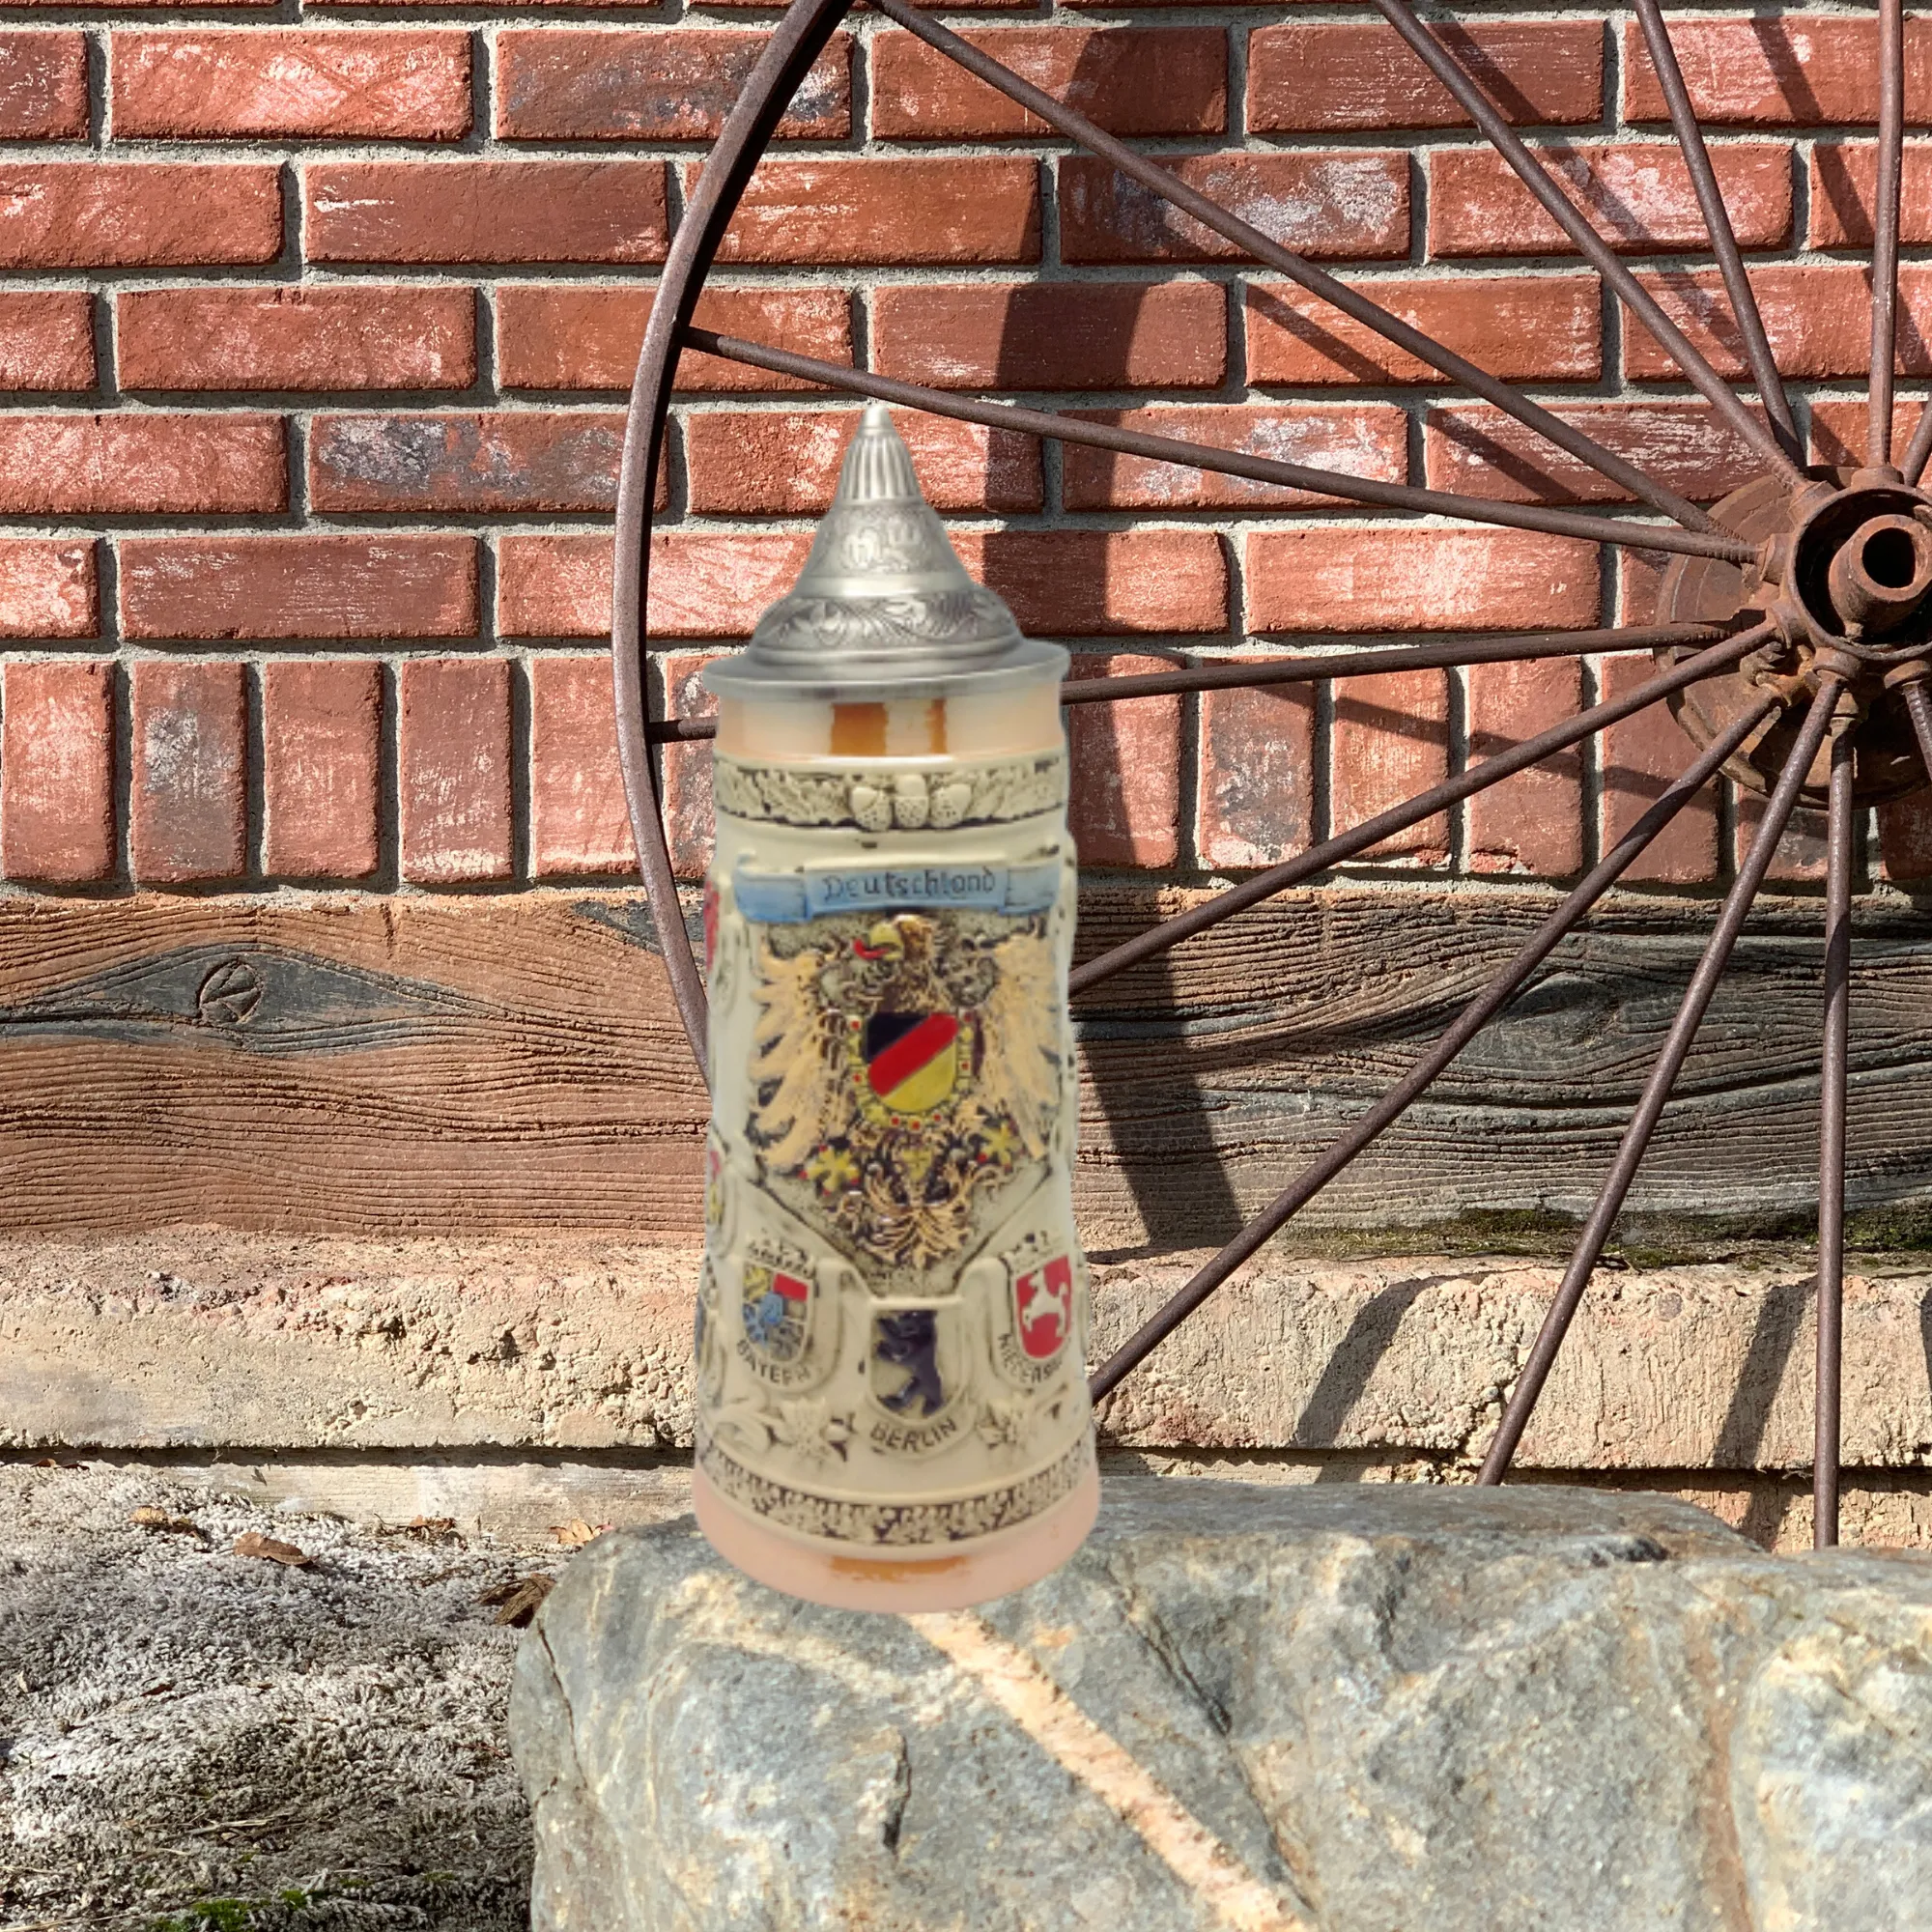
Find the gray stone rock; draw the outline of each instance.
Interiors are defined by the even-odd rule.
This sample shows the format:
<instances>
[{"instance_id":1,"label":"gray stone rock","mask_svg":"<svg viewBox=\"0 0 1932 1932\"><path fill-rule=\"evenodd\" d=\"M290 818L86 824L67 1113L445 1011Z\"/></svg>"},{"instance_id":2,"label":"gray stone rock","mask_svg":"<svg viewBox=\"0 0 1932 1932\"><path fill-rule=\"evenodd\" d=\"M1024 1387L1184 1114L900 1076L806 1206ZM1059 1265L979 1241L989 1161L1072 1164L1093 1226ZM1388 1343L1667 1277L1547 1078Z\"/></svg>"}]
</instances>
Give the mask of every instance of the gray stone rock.
<instances>
[{"instance_id":1,"label":"gray stone rock","mask_svg":"<svg viewBox=\"0 0 1932 1932\"><path fill-rule=\"evenodd\" d=\"M1809 1565L1815 1585L1796 1617L1780 1621L1741 1696L1733 1738L1732 1800L1755 1925L1909 1928L1932 1923L1932 1559L1843 1552Z\"/></svg>"},{"instance_id":2,"label":"gray stone rock","mask_svg":"<svg viewBox=\"0 0 1932 1932\"><path fill-rule=\"evenodd\" d=\"M689 1521L621 1532L585 1550L546 1606L517 1661L510 1731L537 1820L534 1932L753 1932L863 1926L884 1932L1321 1928L1321 1932L1610 1932L1663 1925L1687 1932L1901 1932L1932 1922L1932 1559L1848 1554L1796 1560L1768 1558L1700 1511L1662 1497L1561 1489L1300 1488L1110 1477L1100 1528L1072 1565L1027 1592L956 1617L896 1618L827 1611L762 1590L716 1560Z\"/></svg>"}]
</instances>

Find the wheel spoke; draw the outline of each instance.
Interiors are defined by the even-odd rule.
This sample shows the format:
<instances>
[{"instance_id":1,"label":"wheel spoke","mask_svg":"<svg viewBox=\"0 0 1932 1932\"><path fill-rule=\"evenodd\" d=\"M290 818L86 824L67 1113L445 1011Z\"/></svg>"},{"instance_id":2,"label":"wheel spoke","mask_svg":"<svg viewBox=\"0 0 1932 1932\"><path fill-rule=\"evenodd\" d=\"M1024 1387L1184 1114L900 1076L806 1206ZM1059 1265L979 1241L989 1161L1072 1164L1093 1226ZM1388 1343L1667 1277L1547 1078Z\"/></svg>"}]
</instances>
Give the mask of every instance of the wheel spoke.
<instances>
[{"instance_id":1,"label":"wheel spoke","mask_svg":"<svg viewBox=\"0 0 1932 1932\"><path fill-rule=\"evenodd\" d=\"M1891 459L1903 132L1903 0L1879 0L1879 77L1880 104L1872 265L1870 374L1868 409L1867 462L1870 467L1889 467Z\"/></svg>"},{"instance_id":2,"label":"wheel spoke","mask_svg":"<svg viewBox=\"0 0 1932 1932\"><path fill-rule=\"evenodd\" d=\"M1378 650L1353 648L1321 655L1257 660L1148 673L1069 681L1061 688L1062 704L1080 704L1207 690L1249 688L1283 683L1316 682L1344 677L1634 651L1719 640L1728 633L1719 625L1680 625L1481 638Z\"/></svg>"},{"instance_id":3,"label":"wheel spoke","mask_svg":"<svg viewBox=\"0 0 1932 1932\"><path fill-rule=\"evenodd\" d=\"M1250 660L1202 667L1178 667L1168 671L1066 681L1059 691L1062 705L1079 705L1224 689L1236 689L1365 675L1597 654L1606 655L1714 641L1726 635L1725 627L1715 624L1686 624L1465 639L1429 645L1365 649L1313 656ZM651 722L646 728L651 743L690 742L714 739L717 727L715 717L683 717Z\"/></svg>"},{"instance_id":4,"label":"wheel spoke","mask_svg":"<svg viewBox=\"0 0 1932 1932\"><path fill-rule=\"evenodd\" d=\"M1820 1196L1818 1229L1814 1435L1814 1548L1834 1547L1838 1542L1841 1366L1851 949L1851 909L1855 810L1853 739L1850 729L1840 728L1832 747L1820 1120Z\"/></svg>"},{"instance_id":5,"label":"wheel spoke","mask_svg":"<svg viewBox=\"0 0 1932 1932\"><path fill-rule=\"evenodd\" d=\"M1018 405L994 403L856 370L693 327L683 332L690 346L724 358L809 379L824 385L957 419L1379 506L1597 542L1740 561L1754 560L1756 550L1734 536L1637 524L1537 505L1521 505L1368 479L1134 431Z\"/></svg>"},{"instance_id":6,"label":"wheel spoke","mask_svg":"<svg viewBox=\"0 0 1932 1932\"><path fill-rule=\"evenodd\" d=\"M1122 1346L1091 1379L1091 1397L1100 1400L1429 1089L1490 1020L1496 1016L1626 870L1719 771L1723 763L1779 705L1770 698L1736 721L1643 815L1549 916L1524 947L1463 1010L1453 1026L1396 1087L1301 1174Z\"/></svg>"},{"instance_id":7,"label":"wheel spoke","mask_svg":"<svg viewBox=\"0 0 1932 1932\"><path fill-rule=\"evenodd\" d=\"M1784 480L1796 486L1805 480L1794 461L1649 295L1500 115L1459 60L1417 19L1405 0L1375 0L1375 5L1469 115L1532 193L1678 364L1686 376L1740 436L1744 437Z\"/></svg>"},{"instance_id":8,"label":"wheel spoke","mask_svg":"<svg viewBox=\"0 0 1932 1932\"><path fill-rule=\"evenodd\" d=\"M1932 459L1932 401L1928 401L1922 409L1906 455L1900 467L1905 481L1915 486L1919 484L1928 461Z\"/></svg>"},{"instance_id":9,"label":"wheel spoke","mask_svg":"<svg viewBox=\"0 0 1932 1932\"><path fill-rule=\"evenodd\" d=\"M1478 1479L1492 1486L1503 1480L1691 1046L1797 802L1800 791L1843 698L1845 686L1829 676L1813 700L1794 747L1768 802L1762 821L1690 984L1527 1361L1514 1390Z\"/></svg>"},{"instance_id":10,"label":"wheel spoke","mask_svg":"<svg viewBox=\"0 0 1932 1932\"><path fill-rule=\"evenodd\" d=\"M1065 105L901 0L872 0L877 10L964 69L1196 221L1449 378L1480 395L1637 497L1690 529L1708 532L1718 527L1708 514L1492 375L1390 313L1353 288L1323 272Z\"/></svg>"},{"instance_id":11,"label":"wheel spoke","mask_svg":"<svg viewBox=\"0 0 1932 1932\"><path fill-rule=\"evenodd\" d=\"M1604 702L1463 772L1412 799L1255 876L1171 919L1076 968L1069 980L1075 994L1159 953L1239 912L1355 856L1386 838L1695 682L1731 668L1773 633L1769 624L1754 627L1694 655L1616 699Z\"/></svg>"},{"instance_id":12,"label":"wheel spoke","mask_svg":"<svg viewBox=\"0 0 1932 1932\"><path fill-rule=\"evenodd\" d=\"M704 277L751 176L795 92L851 7L851 0L816 0L788 9L762 48L706 162L667 254L644 336L628 407L614 522L611 648L616 733L628 812L668 978L700 1079L708 1084L707 1002L703 980L683 923L647 735L644 657L651 511L682 328L694 311Z\"/></svg>"},{"instance_id":13,"label":"wheel spoke","mask_svg":"<svg viewBox=\"0 0 1932 1932\"><path fill-rule=\"evenodd\" d=\"M1780 443L1794 460L1802 460L1803 446L1709 154L1687 90L1659 0L1634 0L1641 27L1730 300L1747 362Z\"/></svg>"},{"instance_id":14,"label":"wheel spoke","mask_svg":"<svg viewBox=\"0 0 1932 1932\"><path fill-rule=\"evenodd\" d=\"M1932 778L1932 695L1928 695L1926 678L1918 677L1905 682L1902 687L1902 694L1928 778ZM1932 413L1932 404L1928 404L1928 413Z\"/></svg>"}]
</instances>

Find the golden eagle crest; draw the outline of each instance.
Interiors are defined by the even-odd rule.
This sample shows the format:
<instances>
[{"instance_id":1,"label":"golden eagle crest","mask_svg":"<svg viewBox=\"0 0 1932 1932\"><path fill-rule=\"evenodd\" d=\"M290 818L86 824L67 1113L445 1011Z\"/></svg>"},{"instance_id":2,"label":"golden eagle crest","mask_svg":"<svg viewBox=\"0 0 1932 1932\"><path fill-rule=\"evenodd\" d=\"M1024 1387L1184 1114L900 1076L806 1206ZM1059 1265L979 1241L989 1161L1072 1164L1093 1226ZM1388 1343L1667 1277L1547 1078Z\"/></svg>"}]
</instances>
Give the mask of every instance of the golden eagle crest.
<instances>
[{"instance_id":1,"label":"golden eagle crest","mask_svg":"<svg viewBox=\"0 0 1932 1932\"><path fill-rule=\"evenodd\" d=\"M802 926L761 929L752 1063L753 1102L749 1138L782 1195L810 1221L829 1224L862 1255L893 1267L922 1268L959 1251L970 1234L976 1196L995 1190L1049 1150L1061 1104L1063 1068L1054 957L1046 914L1021 918L945 910L881 919L822 919Z\"/></svg>"}]
</instances>

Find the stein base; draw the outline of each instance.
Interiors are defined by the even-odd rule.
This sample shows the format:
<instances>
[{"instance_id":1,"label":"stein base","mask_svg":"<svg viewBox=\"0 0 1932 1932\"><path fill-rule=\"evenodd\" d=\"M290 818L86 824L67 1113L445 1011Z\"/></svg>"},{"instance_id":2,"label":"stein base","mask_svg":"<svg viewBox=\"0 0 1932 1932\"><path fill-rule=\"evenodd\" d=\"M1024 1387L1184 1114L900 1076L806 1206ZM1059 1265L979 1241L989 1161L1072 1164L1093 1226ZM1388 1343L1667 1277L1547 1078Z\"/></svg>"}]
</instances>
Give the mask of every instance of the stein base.
<instances>
[{"instance_id":1,"label":"stein base","mask_svg":"<svg viewBox=\"0 0 1932 1932\"><path fill-rule=\"evenodd\" d=\"M694 1471L693 1497L698 1525L716 1551L741 1572L771 1588L830 1607L900 1613L964 1608L1024 1588L1058 1569L1080 1548L1096 1520L1099 1500L1098 1469L1091 1463L1078 1486L1059 1502L1019 1527L924 1557L875 1550L844 1555L804 1543L757 1523L718 1493L699 1468Z\"/></svg>"}]
</instances>

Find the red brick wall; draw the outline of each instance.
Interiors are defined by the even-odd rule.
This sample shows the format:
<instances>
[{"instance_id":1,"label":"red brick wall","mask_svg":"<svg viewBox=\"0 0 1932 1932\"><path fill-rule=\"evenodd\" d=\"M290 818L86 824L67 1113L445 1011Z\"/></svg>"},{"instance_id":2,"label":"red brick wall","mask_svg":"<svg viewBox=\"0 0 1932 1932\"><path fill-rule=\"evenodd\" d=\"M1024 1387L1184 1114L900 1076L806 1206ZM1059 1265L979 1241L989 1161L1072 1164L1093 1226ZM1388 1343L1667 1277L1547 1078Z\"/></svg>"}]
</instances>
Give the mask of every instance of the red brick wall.
<instances>
[{"instance_id":1,"label":"red brick wall","mask_svg":"<svg viewBox=\"0 0 1932 1932\"><path fill-rule=\"evenodd\" d=\"M773 16L746 11L674 26L615 7L590 24L404 5L279 24L239 6L181 26L67 9L55 27L19 6L0 36L0 636L5 636L0 865L36 888L339 881L428 890L621 876L630 868L601 662L621 404L659 263L700 157ZM747 198L702 320L945 386L1005 385L1205 440L1397 479L1501 495L1543 485L1601 501L1605 487L1089 161L1066 156L1005 101L867 14L820 62ZM1373 14L1304 20L1291 5L1213 17L1150 7L1119 26L1014 10L985 43L1106 123L1181 155L1186 178L1576 418L1693 497L1742 480L1735 447ZM1593 625L1640 606L1653 573L1577 544L1501 530L1404 527L1271 489L913 417L905 430L962 549L1035 631L1077 642L1085 668L1348 642L1392 631ZM1188 871L1268 862L1621 684L1628 668L1567 662L1089 710L1075 719L1084 851L1094 865ZM1846 249L1868 232L1872 22L1801 14L1689 21L1680 43L1778 351L1820 449L1841 446L1864 357L1864 285ZM693 357L676 419L651 616L672 694L789 582L855 412L755 373ZM1513 115L1564 148L1569 175L1695 339L1735 366L1735 341L1631 20L1588 8L1475 19L1464 40ZM1378 861L1486 874L1573 872L1685 753L1662 713L1399 838ZM1724 868L1743 811L1715 800L1657 848L1652 877L1694 884ZM1931 374L1932 262L1905 268L1907 371ZM1907 150L1906 240L1932 243L1932 140ZM690 754L672 772L681 863L699 865L705 813ZM1908 119L1932 124L1932 23L1911 23ZM1904 819L1889 834L1894 868L1932 864L1927 826Z\"/></svg>"}]
</instances>

